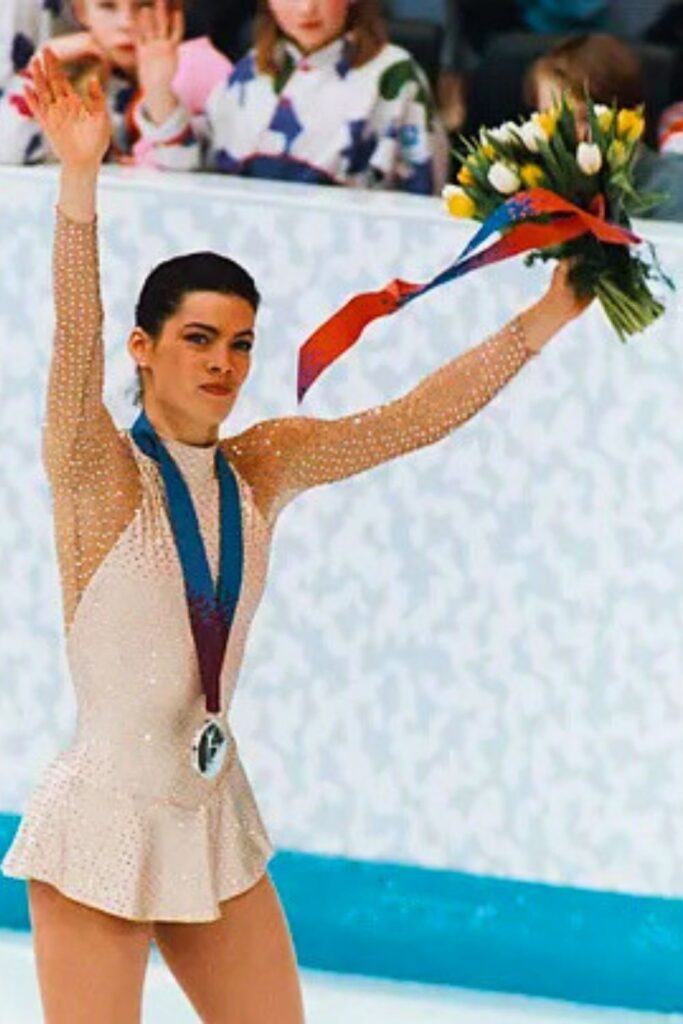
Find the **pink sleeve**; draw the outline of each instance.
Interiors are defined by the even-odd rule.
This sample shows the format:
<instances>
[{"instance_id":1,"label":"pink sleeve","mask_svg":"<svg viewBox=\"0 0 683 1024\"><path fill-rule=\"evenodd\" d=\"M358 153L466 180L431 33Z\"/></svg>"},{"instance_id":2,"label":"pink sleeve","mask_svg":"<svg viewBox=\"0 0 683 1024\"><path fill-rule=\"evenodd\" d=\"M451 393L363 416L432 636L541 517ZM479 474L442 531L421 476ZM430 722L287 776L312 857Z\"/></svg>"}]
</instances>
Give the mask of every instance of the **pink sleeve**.
<instances>
[{"instance_id":1,"label":"pink sleeve","mask_svg":"<svg viewBox=\"0 0 683 1024\"><path fill-rule=\"evenodd\" d=\"M232 64L222 53L215 48L208 37L204 36L184 42L179 46L179 66L172 86L173 90L190 114L199 114L203 112L209 95L217 83L226 79L232 69Z\"/></svg>"},{"instance_id":2,"label":"pink sleeve","mask_svg":"<svg viewBox=\"0 0 683 1024\"><path fill-rule=\"evenodd\" d=\"M178 50L179 64L172 86L173 91L190 116L203 114L209 96L215 86L229 76L233 66L227 58L215 48L208 37L204 36L181 43ZM158 166L153 142L147 138L141 138L134 144L132 152L134 163L138 166L154 168Z\"/></svg>"}]
</instances>

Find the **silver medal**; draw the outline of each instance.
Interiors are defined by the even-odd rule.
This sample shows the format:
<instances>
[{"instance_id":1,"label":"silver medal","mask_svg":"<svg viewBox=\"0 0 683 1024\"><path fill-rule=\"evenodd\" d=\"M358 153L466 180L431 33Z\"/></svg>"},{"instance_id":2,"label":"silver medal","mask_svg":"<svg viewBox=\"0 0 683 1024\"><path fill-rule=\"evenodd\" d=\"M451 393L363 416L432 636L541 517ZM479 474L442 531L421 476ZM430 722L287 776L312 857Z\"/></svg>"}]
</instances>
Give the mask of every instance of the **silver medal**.
<instances>
[{"instance_id":1,"label":"silver medal","mask_svg":"<svg viewBox=\"0 0 683 1024\"><path fill-rule=\"evenodd\" d=\"M221 770L229 747L227 735L219 717L207 718L195 736L192 745L192 765L199 774L206 778L214 778Z\"/></svg>"}]
</instances>

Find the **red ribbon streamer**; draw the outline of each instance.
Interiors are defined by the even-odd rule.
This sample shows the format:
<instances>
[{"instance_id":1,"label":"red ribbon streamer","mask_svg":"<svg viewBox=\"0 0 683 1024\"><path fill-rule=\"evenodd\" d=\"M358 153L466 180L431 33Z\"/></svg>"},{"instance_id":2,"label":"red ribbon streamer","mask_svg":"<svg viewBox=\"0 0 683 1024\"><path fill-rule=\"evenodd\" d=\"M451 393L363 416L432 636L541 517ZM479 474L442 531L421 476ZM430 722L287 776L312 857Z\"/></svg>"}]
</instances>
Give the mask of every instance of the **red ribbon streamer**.
<instances>
[{"instance_id":1,"label":"red ribbon streamer","mask_svg":"<svg viewBox=\"0 0 683 1024\"><path fill-rule=\"evenodd\" d=\"M642 240L631 231L605 220L605 201L602 195L595 197L589 212L569 202L550 190L536 188L516 194L506 205L511 211L510 223L515 225L497 241L481 252L453 265L463 273L533 250L554 246L589 233L603 243L621 245L637 244ZM432 282L423 285L395 279L381 290L356 295L319 327L300 347L297 390L299 403L320 374L357 342L363 330L370 322L393 313L418 293L429 289ZM553 214L555 219L546 224L520 218L536 217L542 214Z\"/></svg>"}]
</instances>

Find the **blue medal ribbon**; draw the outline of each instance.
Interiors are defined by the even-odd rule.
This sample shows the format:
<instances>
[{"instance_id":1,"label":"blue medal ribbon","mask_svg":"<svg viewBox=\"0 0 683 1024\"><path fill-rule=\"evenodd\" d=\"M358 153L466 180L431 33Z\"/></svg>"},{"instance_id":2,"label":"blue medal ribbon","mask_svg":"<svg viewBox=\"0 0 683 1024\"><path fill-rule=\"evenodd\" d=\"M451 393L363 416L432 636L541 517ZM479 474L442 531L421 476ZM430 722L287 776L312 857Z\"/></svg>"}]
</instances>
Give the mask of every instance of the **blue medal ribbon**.
<instances>
[{"instance_id":1,"label":"blue medal ribbon","mask_svg":"<svg viewBox=\"0 0 683 1024\"><path fill-rule=\"evenodd\" d=\"M189 489L175 461L166 449L143 409L131 429L131 435L139 448L159 465L165 487L169 517L182 569L190 620L196 648L203 691L205 695L207 713L214 714L220 713L220 676L230 630L239 598L243 576L243 536L240 495L234 471L218 446L215 452L215 467L219 483L220 507L220 550L218 579L215 590L197 516Z\"/></svg>"}]
</instances>

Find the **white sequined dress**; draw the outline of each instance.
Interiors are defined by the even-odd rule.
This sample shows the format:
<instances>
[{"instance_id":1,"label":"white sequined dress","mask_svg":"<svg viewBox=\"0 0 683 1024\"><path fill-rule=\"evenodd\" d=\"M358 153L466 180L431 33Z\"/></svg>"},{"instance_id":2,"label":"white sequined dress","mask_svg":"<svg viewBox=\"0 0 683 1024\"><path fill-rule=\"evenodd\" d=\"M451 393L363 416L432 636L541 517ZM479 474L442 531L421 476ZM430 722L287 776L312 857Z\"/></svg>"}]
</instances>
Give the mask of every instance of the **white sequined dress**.
<instances>
[{"instance_id":1,"label":"white sequined dress","mask_svg":"<svg viewBox=\"0 0 683 1024\"><path fill-rule=\"evenodd\" d=\"M220 917L219 902L248 889L261 876L274 849L263 823L231 729L231 752L220 773L210 781L195 773L190 761L191 740L205 718L205 705L179 561L169 521L162 475L155 461L140 451L127 430L116 428L103 401L104 360L96 223L78 223L58 211L54 251L55 337L48 384L42 455L51 488L69 670L79 709L74 739L48 766L30 798L2 868L5 876L44 879L72 898L115 915L134 920L209 921ZM241 433L216 442L234 469L241 498L245 573L221 675L221 708L229 711L249 628L264 588L273 527L283 506L304 489L343 478L442 438L486 404L533 355L519 335L506 329L437 369L404 395L384 405L332 420L295 416L263 421ZM214 474L215 445L200 447L162 437L189 485L215 582L219 555L218 481Z\"/></svg>"}]
</instances>

